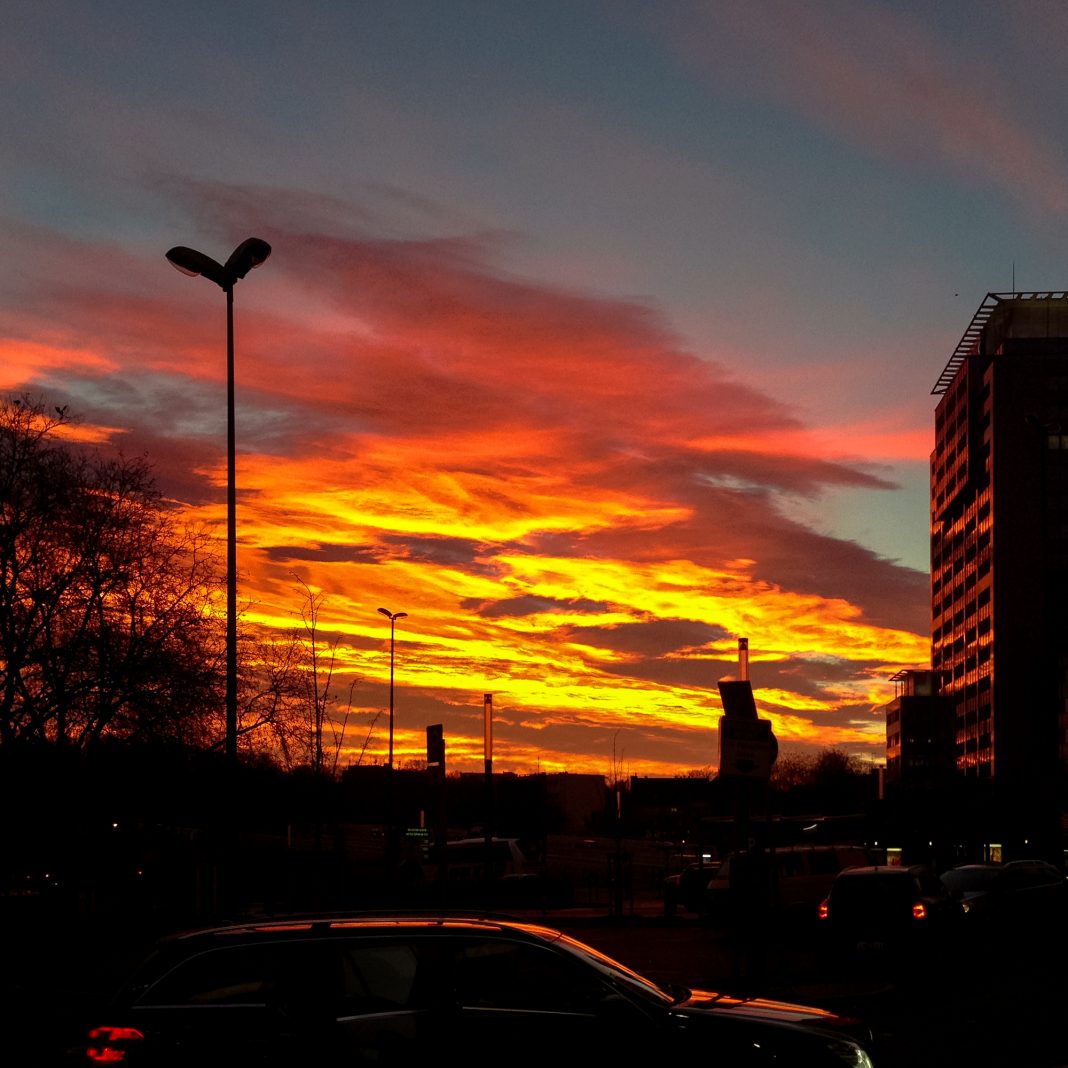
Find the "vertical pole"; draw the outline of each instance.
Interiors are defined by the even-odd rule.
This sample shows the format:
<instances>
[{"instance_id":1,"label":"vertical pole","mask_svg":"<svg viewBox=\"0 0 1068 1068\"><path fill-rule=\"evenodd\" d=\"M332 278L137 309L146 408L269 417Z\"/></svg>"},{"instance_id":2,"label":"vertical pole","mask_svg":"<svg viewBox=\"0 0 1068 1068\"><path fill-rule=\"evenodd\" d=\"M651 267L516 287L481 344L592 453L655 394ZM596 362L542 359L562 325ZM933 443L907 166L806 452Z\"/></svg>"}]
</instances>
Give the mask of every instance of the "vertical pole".
<instances>
[{"instance_id":1,"label":"vertical pole","mask_svg":"<svg viewBox=\"0 0 1068 1068\"><path fill-rule=\"evenodd\" d=\"M390 616L390 672L389 695L389 728L388 759L387 764L391 774L394 761L394 664L395 642L395 618Z\"/></svg>"},{"instance_id":2,"label":"vertical pole","mask_svg":"<svg viewBox=\"0 0 1068 1068\"><path fill-rule=\"evenodd\" d=\"M226 667L225 750L227 761L232 764L237 758L237 635L236 516L236 457L233 316L233 288L229 285L226 289L227 305L227 594Z\"/></svg>"},{"instance_id":3,"label":"vertical pole","mask_svg":"<svg viewBox=\"0 0 1068 1068\"><path fill-rule=\"evenodd\" d=\"M622 812L622 789L618 778L615 785L615 828L616 834L615 867L612 893L611 914L617 917L623 915L624 885L623 854L622 841L623 835Z\"/></svg>"},{"instance_id":4,"label":"vertical pole","mask_svg":"<svg viewBox=\"0 0 1068 1068\"><path fill-rule=\"evenodd\" d=\"M396 858L396 839L394 810L395 806L394 762L394 674L395 652L395 618L390 614L390 670L389 693L389 726L387 776L386 849L387 880L392 883L395 874Z\"/></svg>"},{"instance_id":5,"label":"vertical pole","mask_svg":"<svg viewBox=\"0 0 1068 1068\"><path fill-rule=\"evenodd\" d=\"M484 743L485 789L484 834L486 909L492 908L493 856L492 848L493 818L492 751L492 694L487 692L484 696Z\"/></svg>"}]
</instances>

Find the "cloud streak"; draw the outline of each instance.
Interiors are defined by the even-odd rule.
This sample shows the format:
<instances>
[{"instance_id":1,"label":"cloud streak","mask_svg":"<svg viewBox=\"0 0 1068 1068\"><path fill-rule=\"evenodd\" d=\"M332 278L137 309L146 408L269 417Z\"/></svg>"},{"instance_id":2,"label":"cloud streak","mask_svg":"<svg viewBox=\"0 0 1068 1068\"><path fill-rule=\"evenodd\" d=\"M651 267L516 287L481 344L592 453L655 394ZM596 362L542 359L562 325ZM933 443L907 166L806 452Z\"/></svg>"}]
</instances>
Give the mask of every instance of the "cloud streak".
<instances>
[{"instance_id":1,"label":"cloud streak","mask_svg":"<svg viewBox=\"0 0 1068 1068\"><path fill-rule=\"evenodd\" d=\"M719 86L773 102L875 156L895 163L944 171L971 183L984 182L1038 214L1063 218L1068 212L1068 162L1045 131L1028 123L1028 101L1011 99L993 75L986 76L974 59L917 19L879 3L840 0L802 6L787 0L772 0L759 5L707 4L700 15L664 19L661 25L681 55ZM1033 10L1018 15L1018 19L1034 19Z\"/></svg>"}]
</instances>

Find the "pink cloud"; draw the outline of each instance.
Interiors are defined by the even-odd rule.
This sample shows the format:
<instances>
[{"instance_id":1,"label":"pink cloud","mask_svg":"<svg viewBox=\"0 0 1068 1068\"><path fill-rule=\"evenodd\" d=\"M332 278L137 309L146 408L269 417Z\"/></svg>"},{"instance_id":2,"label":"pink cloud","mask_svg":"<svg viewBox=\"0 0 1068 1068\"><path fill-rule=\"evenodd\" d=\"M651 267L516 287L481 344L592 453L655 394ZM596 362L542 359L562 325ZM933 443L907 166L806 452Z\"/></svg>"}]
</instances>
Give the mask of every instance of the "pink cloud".
<instances>
[{"instance_id":1,"label":"pink cloud","mask_svg":"<svg viewBox=\"0 0 1068 1068\"><path fill-rule=\"evenodd\" d=\"M727 91L762 97L803 116L875 155L912 165L942 168L973 182L982 180L1044 214L1063 216L1068 209L1068 170L1064 156L1043 130L1028 129L1026 100L1007 107L1005 86L1000 84L983 91L984 72L948 41L940 40L915 18L881 5L854 0L801 5L788 0L775 0L758 5L708 4L696 18L665 18L662 24L680 54Z\"/></svg>"}]
</instances>

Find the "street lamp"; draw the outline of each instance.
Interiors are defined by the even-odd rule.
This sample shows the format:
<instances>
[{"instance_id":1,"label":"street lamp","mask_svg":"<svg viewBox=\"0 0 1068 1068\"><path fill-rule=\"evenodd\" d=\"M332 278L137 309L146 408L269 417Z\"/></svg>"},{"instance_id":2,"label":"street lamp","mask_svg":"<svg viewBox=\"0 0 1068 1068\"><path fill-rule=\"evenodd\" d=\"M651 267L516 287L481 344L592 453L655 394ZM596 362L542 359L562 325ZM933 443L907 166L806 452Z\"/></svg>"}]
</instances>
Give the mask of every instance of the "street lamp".
<instances>
[{"instance_id":1,"label":"street lamp","mask_svg":"<svg viewBox=\"0 0 1068 1068\"><path fill-rule=\"evenodd\" d=\"M408 617L406 612L391 613L386 608L379 608L378 612L390 619L390 673L389 696L389 737L387 766L392 774L394 756L394 663L395 641L395 620Z\"/></svg>"},{"instance_id":2,"label":"street lamp","mask_svg":"<svg viewBox=\"0 0 1068 1068\"><path fill-rule=\"evenodd\" d=\"M220 286L226 294L227 302L227 615L226 648L227 652L225 750L228 761L237 761L237 702L236 485L233 317L233 286L252 269L262 265L271 253L271 246L260 238L248 238L235 249L224 265L199 251L183 246L172 247L166 254L166 258L176 269L189 276L201 275Z\"/></svg>"}]
</instances>

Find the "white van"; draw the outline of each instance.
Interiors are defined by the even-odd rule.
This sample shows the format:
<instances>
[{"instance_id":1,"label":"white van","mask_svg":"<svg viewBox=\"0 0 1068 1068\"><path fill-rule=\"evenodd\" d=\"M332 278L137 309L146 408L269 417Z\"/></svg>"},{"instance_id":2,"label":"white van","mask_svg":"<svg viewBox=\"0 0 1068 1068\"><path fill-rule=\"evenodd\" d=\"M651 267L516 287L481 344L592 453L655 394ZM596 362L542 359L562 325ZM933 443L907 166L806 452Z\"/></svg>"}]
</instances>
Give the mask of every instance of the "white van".
<instances>
[{"instance_id":1,"label":"white van","mask_svg":"<svg viewBox=\"0 0 1068 1068\"><path fill-rule=\"evenodd\" d=\"M448 882L459 884L484 881L486 876L487 851L485 838L475 837L446 841L444 865L431 849L424 863L424 878L431 882L444 876ZM495 838L490 840L490 852L491 878L495 880L527 875L529 871L529 863L516 838Z\"/></svg>"}]
</instances>

